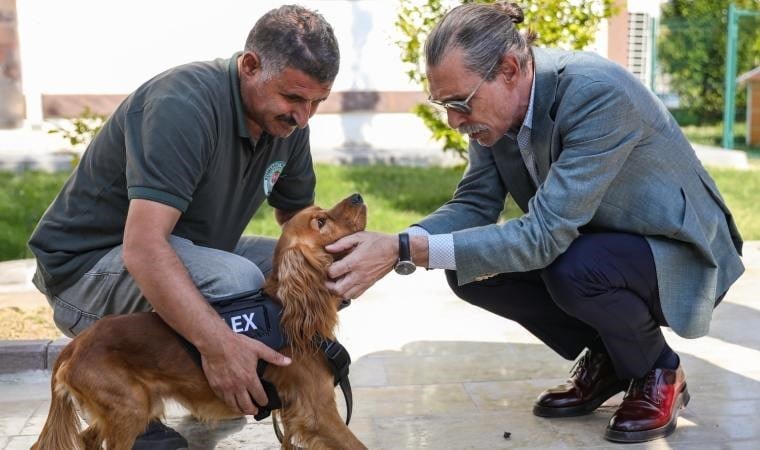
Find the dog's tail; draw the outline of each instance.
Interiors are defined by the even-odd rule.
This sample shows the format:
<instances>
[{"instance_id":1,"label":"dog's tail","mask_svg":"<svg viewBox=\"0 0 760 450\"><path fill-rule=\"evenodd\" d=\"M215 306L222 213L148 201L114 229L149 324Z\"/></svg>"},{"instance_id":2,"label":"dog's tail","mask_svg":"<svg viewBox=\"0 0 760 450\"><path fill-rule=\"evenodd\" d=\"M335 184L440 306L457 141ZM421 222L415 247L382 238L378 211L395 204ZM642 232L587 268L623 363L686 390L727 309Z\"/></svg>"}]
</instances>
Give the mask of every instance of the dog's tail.
<instances>
[{"instance_id":1,"label":"dog's tail","mask_svg":"<svg viewBox=\"0 0 760 450\"><path fill-rule=\"evenodd\" d=\"M80 427L79 417L69 390L59 380L59 370L55 370L51 379L51 386L52 398L48 416L37 442L32 446L30 450L69 450L83 448L79 437Z\"/></svg>"}]
</instances>

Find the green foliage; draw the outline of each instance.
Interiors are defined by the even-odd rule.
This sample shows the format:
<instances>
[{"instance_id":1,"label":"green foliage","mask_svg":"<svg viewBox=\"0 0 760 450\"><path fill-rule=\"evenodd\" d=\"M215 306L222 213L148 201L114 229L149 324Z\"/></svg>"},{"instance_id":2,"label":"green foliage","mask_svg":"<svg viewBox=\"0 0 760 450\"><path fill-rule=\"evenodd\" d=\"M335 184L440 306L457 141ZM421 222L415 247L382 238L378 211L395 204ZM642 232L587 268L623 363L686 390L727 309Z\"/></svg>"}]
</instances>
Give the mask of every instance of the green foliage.
<instances>
[{"instance_id":1,"label":"green foliage","mask_svg":"<svg viewBox=\"0 0 760 450\"><path fill-rule=\"evenodd\" d=\"M616 10L613 6L615 0L534 0L523 2L525 19L524 25L538 33L537 44L548 47L557 47L578 50L583 49L594 42L595 35L602 20L612 15Z\"/></svg>"},{"instance_id":2,"label":"green foliage","mask_svg":"<svg viewBox=\"0 0 760 450\"><path fill-rule=\"evenodd\" d=\"M65 126L56 125L54 129L49 130L48 133L53 134L61 134L64 139L68 140L72 147L77 148L85 148L100 130L108 117L94 112L88 107L85 107L80 116L69 120Z\"/></svg>"},{"instance_id":3,"label":"green foliage","mask_svg":"<svg viewBox=\"0 0 760 450\"><path fill-rule=\"evenodd\" d=\"M444 151L449 150L454 150L464 160L466 160L466 154L468 143L466 136L460 133L455 129L448 126L440 112L433 105L422 103L414 106L412 112L421 118L424 124L431 132L433 138L444 143L443 147Z\"/></svg>"},{"instance_id":4,"label":"green foliage","mask_svg":"<svg viewBox=\"0 0 760 450\"><path fill-rule=\"evenodd\" d=\"M535 44L573 49L581 49L592 43L600 22L614 13L613 0L532 0L522 2L525 20L522 26L527 26L539 35ZM495 0L461 0L457 2L436 0L400 0L400 8L395 25L404 37L396 43L402 50L402 59L408 66L407 74L411 81L422 85L423 90L427 91L427 82L424 69L423 52L424 41L429 33L445 14L453 3L493 3ZM413 111L432 132L434 138L443 142L443 151L453 151L465 159L467 147L467 139L454 130L450 129L436 110L428 105L422 104L416 106Z\"/></svg>"},{"instance_id":5,"label":"green foliage","mask_svg":"<svg viewBox=\"0 0 760 450\"><path fill-rule=\"evenodd\" d=\"M425 85L426 79L424 72L423 62L421 58L425 39L437 22L442 18L445 13L441 0L401 0L399 12L395 24L404 37L397 45L402 49L402 60L410 66L407 72L408 77L414 82Z\"/></svg>"},{"instance_id":6,"label":"green foliage","mask_svg":"<svg viewBox=\"0 0 760 450\"><path fill-rule=\"evenodd\" d=\"M61 173L24 172L22 173L0 172L0 260L18 259L32 257L25 243L44 212L60 190L69 174Z\"/></svg>"},{"instance_id":7,"label":"green foliage","mask_svg":"<svg viewBox=\"0 0 760 450\"><path fill-rule=\"evenodd\" d=\"M724 101L724 79L725 75L728 4L733 2L739 9L760 11L760 3L755 0L672 0L663 5L658 42L658 58L664 72L671 76L671 86L679 95L682 109L699 118L701 124L717 120L722 116ZM760 17L741 17L739 21L739 33L737 51L737 65L739 74L756 67L760 61ZM740 88L737 92L737 109L743 109L746 104L746 92Z\"/></svg>"}]
</instances>

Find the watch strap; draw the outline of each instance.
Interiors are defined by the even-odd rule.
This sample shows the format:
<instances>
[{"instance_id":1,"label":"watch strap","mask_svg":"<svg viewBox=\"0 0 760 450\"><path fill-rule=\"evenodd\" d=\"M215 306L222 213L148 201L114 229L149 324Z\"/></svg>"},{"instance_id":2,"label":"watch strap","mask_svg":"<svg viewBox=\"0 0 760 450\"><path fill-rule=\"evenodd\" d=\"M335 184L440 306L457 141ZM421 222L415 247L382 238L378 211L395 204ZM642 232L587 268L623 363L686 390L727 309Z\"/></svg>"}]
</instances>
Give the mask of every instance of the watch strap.
<instances>
[{"instance_id":1,"label":"watch strap","mask_svg":"<svg viewBox=\"0 0 760 450\"><path fill-rule=\"evenodd\" d=\"M399 261L411 261L410 242L409 233L401 233L398 235L399 239Z\"/></svg>"}]
</instances>

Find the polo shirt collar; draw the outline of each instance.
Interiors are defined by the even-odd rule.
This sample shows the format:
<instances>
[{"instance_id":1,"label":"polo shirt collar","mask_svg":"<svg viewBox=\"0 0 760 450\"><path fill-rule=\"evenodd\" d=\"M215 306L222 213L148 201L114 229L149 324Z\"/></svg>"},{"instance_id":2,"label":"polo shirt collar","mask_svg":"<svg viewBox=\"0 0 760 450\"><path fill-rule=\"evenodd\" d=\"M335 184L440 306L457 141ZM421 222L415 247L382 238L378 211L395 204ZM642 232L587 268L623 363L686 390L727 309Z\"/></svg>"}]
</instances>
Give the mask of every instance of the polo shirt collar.
<instances>
[{"instance_id":1,"label":"polo shirt collar","mask_svg":"<svg viewBox=\"0 0 760 450\"><path fill-rule=\"evenodd\" d=\"M234 106L234 113L235 115L238 134L241 138L251 139L252 137L249 132L245 120L245 112L240 91L240 77L239 77L237 61L242 52L236 52L229 61L229 70L231 87Z\"/></svg>"}]
</instances>

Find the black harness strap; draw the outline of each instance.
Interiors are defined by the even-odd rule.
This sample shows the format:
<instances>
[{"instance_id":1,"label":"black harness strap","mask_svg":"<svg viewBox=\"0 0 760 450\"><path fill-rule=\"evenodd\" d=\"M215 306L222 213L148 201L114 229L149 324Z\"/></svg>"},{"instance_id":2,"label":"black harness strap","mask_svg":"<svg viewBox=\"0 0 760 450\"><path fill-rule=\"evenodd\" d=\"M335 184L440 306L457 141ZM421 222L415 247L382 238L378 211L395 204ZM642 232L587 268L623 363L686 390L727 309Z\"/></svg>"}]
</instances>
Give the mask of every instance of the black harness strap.
<instances>
[{"instance_id":1,"label":"black harness strap","mask_svg":"<svg viewBox=\"0 0 760 450\"><path fill-rule=\"evenodd\" d=\"M339 385L343 392L347 410L346 424L349 424L352 413L352 393L348 375L351 362L350 355L343 345L336 341L322 339L319 348L324 352L333 373L335 385Z\"/></svg>"},{"instance_id":2,"label":"black harness strap","mask_svg":"<svg viewBox=\"0 0 760 450\"><path fill-rule=\"evenodd\" d=\"M353 401L352 396L352 391L348 375L351 361L348 351L337 340L333 341L318 337L314 337L314 342L325 355L329 366L334 376L334 385L339 385L343 393L346 406L346 426L350 423L352 412ZM282 443L284 437L276 414L272 416L274 430L279 442Z\"/></svg>"}]
</instances>

